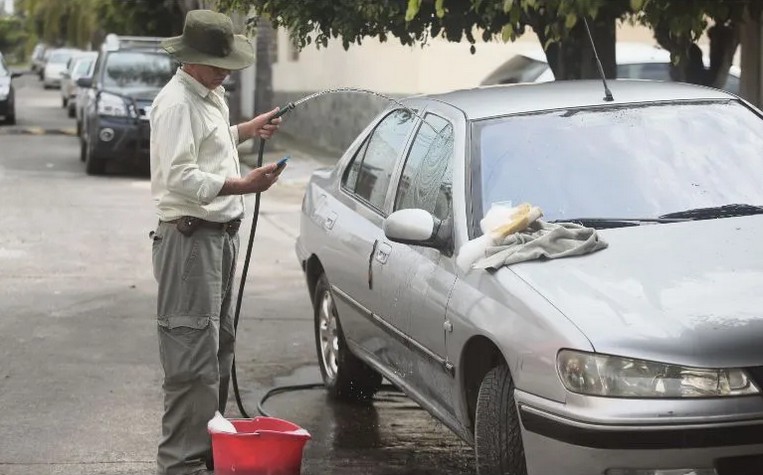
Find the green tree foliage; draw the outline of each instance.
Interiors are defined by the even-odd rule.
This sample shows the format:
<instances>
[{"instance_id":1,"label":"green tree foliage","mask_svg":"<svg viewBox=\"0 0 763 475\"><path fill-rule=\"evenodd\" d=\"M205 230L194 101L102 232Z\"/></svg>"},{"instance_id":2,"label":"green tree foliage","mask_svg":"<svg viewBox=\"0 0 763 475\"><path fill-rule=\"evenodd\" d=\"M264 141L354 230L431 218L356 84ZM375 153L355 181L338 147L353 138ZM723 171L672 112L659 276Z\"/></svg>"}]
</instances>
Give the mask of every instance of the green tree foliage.
<instances>
[{"instance_id":1,"label":"green tree foliage","mask_svg":"<svg viewBox=\"0 0 763 475\"><path fill-rule=\"evenodd\" d=\"M300 47L313 43L325 47L331 38L340 38L345 48L354 43L360 44L365 37L378 37L382 42L394 36L404 45L425 43L432 37L440 36L452 42L467 41L474 53L478 41L513 41L531 27L538 35L549 56L551 66L559 78L594 77L598 74L591 60L583 61L584 54L591 51L586 32L580 19L584 16L592 18L591 27L597 39L605 38L610 45L601 52L610 76L615 74L614 41L615 21L630 11L629 0L390 0L383 2L368 0L314 0L309 2L289 0L220 0L220 6L227 9L254 9L257 14L271 17L275 25L288 28Z\"/></svg>"},{"instance_id":2,"label":"green tree foliage","mask_svg":"<svg viewBox=\"0 0 763 475\"><path fill-rule=\"evenodd\" d=\"M6 17L0 17L0 52L2 52L8 62L19 62L23 60L25 43L27 39L27 34L23 27L23 22L21 18L8 16Z\"/></svg>"},{"instance_id":3,"label":"green tree foliage","mask_svg":"<svg viewBox=\"0 0 763 475\"><path fill-rule=\"evenodd\" d=\"M181 33L186 12L190 9L208 7L212 3L208 0L22 0L17 0L17 10L27 18L27 29L35 41L38 39L52 45L69 45L83 48L89 45L97 45L107 33L142 36L173 36Z\"/></svg>"},{"instance_id":4,"label":"green tree foliage","mask_svg":"<svg viewBox=\"0 0 763 475\"><path fill-rule=\"evenodd\" d=\"M671 0L631 0L631 6L634 13L633 18L654 30L657 42L671 53L674 65L672 73L675 79L694 83L721 87L725 84L734 53L740 41L740 30L746 14L759 18L763 4L758 0L695 0L691 1ZM708 68L703 64L702 55L696 42L706 33L710 41L710 63Z\"/></svg>"},{"instance_id":5,"label":"green tree foliage","mask_svg":"<svg viewBox=\"0 0 763 475\"><path fill-rule=\"evenodd\" d=\"M617 21L629 20L654 28L656 40L672 54L675 63L674 74L677 79L707 84L718 84L724 81L730 65L730 58L739 41L738 26L745 9L760 8L758 0L387 0L219 0L219 6L225 9L254 10L257 15L272 18L274 24L289 29L300 48L313 43L325 47L331 38L340 38L345 48L354 43L360 44L365 37L377 37L383 42L393 36L404 45L425 43L432 37L440 36L454 42L469 41L471 50L475 50L478 39L512 41L532 28L540 39L556 77L565 79L595 77L597 72L591 60L592 53L582 19L587 18L607 76L615 76L615 30ZM696 42L706 30L711 38L711 67L707 70L696 59Z\"/></svg>"}]
</instances>

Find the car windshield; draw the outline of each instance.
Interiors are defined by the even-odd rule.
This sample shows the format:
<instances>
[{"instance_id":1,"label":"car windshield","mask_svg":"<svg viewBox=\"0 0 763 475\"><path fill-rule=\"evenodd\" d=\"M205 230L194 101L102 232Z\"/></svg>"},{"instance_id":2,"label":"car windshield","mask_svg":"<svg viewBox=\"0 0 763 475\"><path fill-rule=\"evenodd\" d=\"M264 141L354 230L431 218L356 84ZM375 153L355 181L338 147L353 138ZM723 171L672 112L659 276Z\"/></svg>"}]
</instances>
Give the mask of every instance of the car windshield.
<instances>
[{"instance_id":1,"label":"car windshield","mask_svg":"<svg viewBox=\"0 0 763 475\"><path fill-rule=\"evenodd\" d=\"M10 74L10 72L5 65L1 57L0 60L0 77L3 77L11 75Z\"/></svg>"},{"instance_id":2,"label":"car windshield","mask_svg":"<svg viewBox=\"0 0 763 475\"><path fill-rule=\"evenodd\" d=\"M73 54L72 52L54 52L49 56L48 62L52 64L66 64L69 60Z\"/></svg>"},{"instance_id":3,"label":"car windshield","mask_svg":"<svg viewBox=\"0 0 763 475\"><path fill-rule=\"evenodd\" d=\"M475 233L479 233L477 224L493 203L508 202L515 204L527 202L541 207L547 221L583 218L652 218L689 209L712 207L738 203L763 205L763 193L759 178L763 175L763 119L738 101L685 102L555 111L478 121L473 124L474 214L472 221Z\"/></svg>"},{"instance_id":4,"label":"car windshield","mask_svg":"<svg viewBox=\"0 0 763 475\"><path fill-rule=\"evenodd\" d=\"M103 83L106 88L126 89L131 88L161 88L172 78L178 65L168 54L125 51L112 53L107 57L103 79Z\"/></svg>"}]
</instances>

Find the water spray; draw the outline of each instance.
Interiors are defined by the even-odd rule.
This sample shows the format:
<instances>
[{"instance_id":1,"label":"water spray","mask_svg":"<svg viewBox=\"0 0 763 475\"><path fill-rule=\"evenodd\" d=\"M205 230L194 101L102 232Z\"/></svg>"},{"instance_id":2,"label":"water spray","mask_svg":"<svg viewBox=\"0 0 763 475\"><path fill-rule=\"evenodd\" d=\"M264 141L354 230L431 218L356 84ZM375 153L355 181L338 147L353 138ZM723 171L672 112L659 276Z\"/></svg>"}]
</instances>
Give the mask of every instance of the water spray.
<instances>
[{"instance_id":1,"label":"water spray","mask_svg":"<svg viewBox=\"0 0 763 475\"><path fill-rule=\"evenodd\" d=\"M373 95L395 103L398 106L419 119L437 133L439 132L415 111L398 100L383 94L366 89L347 87L341 87L320 91L303 97L294 102L290 102L281 108L270 120L281 117L292 110L297 106L320 96L333 93L357 93ZM234 334L237 332L244 289L247 276L259 217L260 201L261 192L256 192L255 197L253 216L249 239L240 282L234 317ZM321 388L325 387L323 383L311 383L309 384L282 386L275 387L268 391L258 402L257 409L261 415L268 416L263 407L264 402L271 396L282 392ZM235 354L234 355L231 373L234 394L238 408L243 417L252 418L245 409L241 398L238 383ZM256 168L262 167L266 139L260 137Z\"/></svg>"}]
</instances>

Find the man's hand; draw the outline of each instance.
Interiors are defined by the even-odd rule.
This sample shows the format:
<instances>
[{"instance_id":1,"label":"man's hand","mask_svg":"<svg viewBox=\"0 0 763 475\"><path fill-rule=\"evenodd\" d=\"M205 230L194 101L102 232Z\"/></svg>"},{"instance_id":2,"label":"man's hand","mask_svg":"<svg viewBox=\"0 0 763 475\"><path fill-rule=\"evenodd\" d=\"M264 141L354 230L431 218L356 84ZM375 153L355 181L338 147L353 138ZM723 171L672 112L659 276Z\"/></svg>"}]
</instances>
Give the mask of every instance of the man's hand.
<instances>
[{"instance_id":1,"label":"man's hand","mask_svg":"<svg viewBox=\"0 0 763 475\"><path fill-rule=\"evenodd\" d=\"M276 106L272 111L261 114L250 120L242 123L238 125L239 133L239 141L242 142L251 138L258 136L265 139L269 139L278 129L282 120L281 118L271 119L280 109Z\"/></svg>"},{"instance_id":2,"label":"man's hand","mask_svg":"<svg viewBox=\"0 0 763 475\"><path fill-rule=\"evenodd\" d=\"M258 168L253 169L242 178L228 178L217 196L232 195L241 195L261 192L267 190L278 180L281 170L277 170L275 162Z\"/></svg>"}]
</instances>

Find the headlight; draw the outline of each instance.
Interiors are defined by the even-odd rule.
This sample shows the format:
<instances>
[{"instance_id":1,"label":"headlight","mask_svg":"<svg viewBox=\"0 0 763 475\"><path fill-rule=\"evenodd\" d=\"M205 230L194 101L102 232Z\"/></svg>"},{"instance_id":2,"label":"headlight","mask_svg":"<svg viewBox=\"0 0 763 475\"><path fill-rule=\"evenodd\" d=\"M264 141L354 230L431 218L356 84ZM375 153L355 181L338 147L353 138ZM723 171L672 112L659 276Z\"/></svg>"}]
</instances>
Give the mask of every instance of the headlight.
<instances>
[{"instance_id":1,"label":"headlight","mask_svg":"<svg viewBox=\"0 0 763 475\"><path fill-rule=\"evenodd\" d=\"M7 86L0 86L0 99L4 100L5 99L9 96L10 92L10 87L9 85Z\"/></svg>"},{"instance_id":2,"label":"headlight","mask_svg":"<svg viewBox=\"0 0 763 475\"><path fill-rule=\"evenodd\" d=\"M98 100L97 109L99 115L116 116L124 117L128 116L128 110L124 100L120 97L116 95L104 92L102 92Z\"/></svg>"},{"instance_id":3,"label":"headlight","mask_svg":"<svg viewBox=\"0 0 763 475\"><path fill-rule=\"evenodd\" d=\"M759 390L742 369L708 369L692 368L647 361L567 350L563 350L558 353L557 362L559 374L565 387L572 392L590 395L627 398L688 398L734 396L758 394Z\"/></svg>"}]
</instances>

